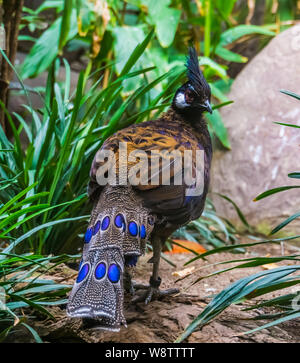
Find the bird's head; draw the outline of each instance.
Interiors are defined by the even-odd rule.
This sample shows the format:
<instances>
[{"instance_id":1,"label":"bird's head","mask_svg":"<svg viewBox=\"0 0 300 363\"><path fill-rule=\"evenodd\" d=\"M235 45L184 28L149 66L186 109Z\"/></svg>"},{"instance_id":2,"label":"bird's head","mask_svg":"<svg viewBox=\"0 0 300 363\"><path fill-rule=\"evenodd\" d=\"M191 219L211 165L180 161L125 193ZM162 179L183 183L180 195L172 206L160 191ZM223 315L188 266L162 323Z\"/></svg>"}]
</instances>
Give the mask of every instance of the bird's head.
<instances>
[{"instance_id":1,"label":"bird's head","mask_svg":"<svg viewBox=\"0 0 300 363\"><path fill-rule=\"evenodd\" d=\"M212 114L212 108L210 103L211 95L211 89L199 67L198 57L195 48L189 48L189 54L186 65L187 69L187 73L188 81L182 86L178 89L173 100L173 108L180 113L184 115L195 114L201 114L206 111Z\"/></svg>"}]
</instances>

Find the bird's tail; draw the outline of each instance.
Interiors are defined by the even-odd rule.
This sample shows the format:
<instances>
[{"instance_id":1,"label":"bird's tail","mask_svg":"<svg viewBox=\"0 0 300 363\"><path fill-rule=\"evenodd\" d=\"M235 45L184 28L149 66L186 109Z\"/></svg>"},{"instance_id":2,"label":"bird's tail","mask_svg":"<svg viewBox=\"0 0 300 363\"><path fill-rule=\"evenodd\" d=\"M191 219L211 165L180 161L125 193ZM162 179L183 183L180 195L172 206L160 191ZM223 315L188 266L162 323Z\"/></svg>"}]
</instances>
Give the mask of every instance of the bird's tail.
<instances>
[{"instance_id":1,"label":"bird's tail","mask_svg":"<svg viewBox=\"0 0 300 363\"><path fill-rule=\"evenodd\" d=\"M123 187L106 187L101 194L100 198L95 204L93 209L90 223L85 235L85 242L78 276L70 296L67 308L67 312L70 317L90 318L99 321L98 328L110 330L119 330L121 324L127 325L123 313L123 301L124 295L123 280L125 265L135 265L138 257L145 252L146 243L153 228L154 220L149 214L148 210L142 207L141 203L131 189Z\"/></svg>"}]
</instances>

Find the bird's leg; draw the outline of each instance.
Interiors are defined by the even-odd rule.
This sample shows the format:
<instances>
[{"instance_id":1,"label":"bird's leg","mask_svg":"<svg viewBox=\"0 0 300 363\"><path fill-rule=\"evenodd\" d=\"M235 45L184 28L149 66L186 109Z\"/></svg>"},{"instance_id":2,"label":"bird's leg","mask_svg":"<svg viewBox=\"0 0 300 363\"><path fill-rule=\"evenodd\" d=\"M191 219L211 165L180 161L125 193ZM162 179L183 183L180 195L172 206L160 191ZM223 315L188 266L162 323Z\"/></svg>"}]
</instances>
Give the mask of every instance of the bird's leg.
<instances>
[{"instance_id":1,"label":"bird's leg","mask_svg":"<svg viewBox=\"0 0 300 363\"><path fill-rule=\"evenodd\" d=\"M145 290L149 288L149 285L146 285L137 283L132 279L131 272L130 272L132 268L127 266L125 266L124 278L123 282L124 286L124 290L134 296L136 290Z\"/></svg>"},{"instance_id":2,"label":"bird's leg","mask_svg":"<svg viewBox=\"0 0 300 363\"><path fill-rule=\"evenodd\" d=\"M174 294L179 292L179 289L175 288L164 290L160 290L159 287L161 283L161 279L158 275L159 271L159 267L162 244L161 239L155 236L152 243L153 247L153 258L151 259L153 263L153 270L151 278L150 276L149 286L135 284L135 289L148 289L145 293L138 297L132 301L135 302L145 301L145 304L148 304L152 299Z\"/></svg>"},{"instance_id":3,"label":"bird's leg","mask_svg":"<svg viewBox=\"0 0 300 363\"><path fill-rule=\"evenodd\" d=\"M124 278L123 282L124 288L124 290L132 295L134 295L135 294L134 283L132 280L132 278L129 267L127 267L125 266Z\"/></svg>"}]
</instances>

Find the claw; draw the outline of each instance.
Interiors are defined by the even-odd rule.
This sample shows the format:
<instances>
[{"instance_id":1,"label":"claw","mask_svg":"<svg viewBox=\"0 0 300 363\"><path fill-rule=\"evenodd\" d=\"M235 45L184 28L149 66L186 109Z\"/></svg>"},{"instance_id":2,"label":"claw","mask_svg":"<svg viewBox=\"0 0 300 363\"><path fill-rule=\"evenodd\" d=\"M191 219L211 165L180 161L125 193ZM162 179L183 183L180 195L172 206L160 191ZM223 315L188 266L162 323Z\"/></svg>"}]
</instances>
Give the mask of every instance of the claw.
<instances>
[{"instance_id":1,"label":"claw","mask_svg":"<svg viewBox=\"0 0 300 363\"><path fill-rule=\"evenodd\" d=\"M148 305L151 301L154 293L153 289L154 290L151 286L147 293L146 299L145 300L145 304Z\"/></svg>"},{"instance_id":2,"label":"claw","mask_svg":"<svg viewBox=\"0 0 300 363\"><path fill-rule=\"evenodd\" d=\"M143 290L147 289L147 291L139 296L138 296L131 300L133 301L131 302L136 303L144 301L146 305L148 304L155 299L159 299L163 297L176 294L180 292L181 291L177 288L173 288L164 290L161 290L155 287L140 285L141 286Z\"/></svg>"}]
</instances>

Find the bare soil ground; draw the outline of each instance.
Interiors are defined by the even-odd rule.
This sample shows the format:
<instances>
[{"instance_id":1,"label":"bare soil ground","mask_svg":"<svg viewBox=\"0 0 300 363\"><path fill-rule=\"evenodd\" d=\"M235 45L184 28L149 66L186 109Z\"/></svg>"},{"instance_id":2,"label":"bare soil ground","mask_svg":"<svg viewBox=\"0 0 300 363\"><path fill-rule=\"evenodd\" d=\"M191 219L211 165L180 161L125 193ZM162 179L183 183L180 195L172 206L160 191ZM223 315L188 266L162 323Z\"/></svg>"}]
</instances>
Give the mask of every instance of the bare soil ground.
<instances>
[{"instance_id":1,"label":"bare soil ground","mask_svg":"<svg viewBox=\"0 0 300 363\"><path fill-rule=\"evenodd\" d=\"M193 255L187 254L167 255L177 267L172 267L167 262L162 261L160 274L163 280L162 288L167 288L177 286L181 289L181 293L176 296L164 298L160 301L154 301L147 305L143 303L134 304L130 303L131 296L125 296L125 316L127 320L128 328L122 327L119 333L107 332L84 328L80 320L68 318L65 313L65 308L56 307L51 309L52 314L56 317L56 321L48 319L44 320L33 319L32 324L45 342L120 342L133 343L137 342L148 343L166 343L173 342L187 326L203 309L210 300L210 296L219 292L230 284L238 279L263 270L262 267L234 270L201 281L187 290L184 290L194 279L225 267L221 266L208 267L175 284L177 277L172 276L172 272L184 270L184 264ZM283 323L278 326L263 330L251 335L240 334L261 325L265 322L250 319L262 313L270 312L270 310L262 309L250 311L241 311L244 306L234 305L225 310L210 323L201 329L196 331L188 338L186 342L300 342L299 319ZM209 256L206 261L198 261L194 263L196 269L201 266L232 259L250 257L254 254L262 256L270 255L277 256L281 254L281 249L279 245L260 246L250 252L240 255L227 253ZM147 263L150 255L146 255L140 259L135 272L135 279L140 282L148 283L152 265ZM68 282L73 283L77 273L65 266L55 273L60 280L64 275ZM19 337L14 336L14 340L27 341L32 339L29 334L19 331ZM276 297L279 293L271 293L267 297ZM259 299L245 303L250 304L257 303ZM286 246L285 254L292 253ZM291 288L284 291L296 291Z\"/></svg>"}]
</instances>

